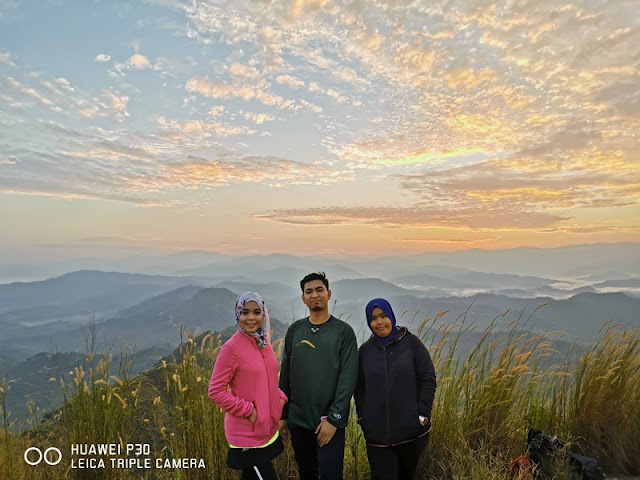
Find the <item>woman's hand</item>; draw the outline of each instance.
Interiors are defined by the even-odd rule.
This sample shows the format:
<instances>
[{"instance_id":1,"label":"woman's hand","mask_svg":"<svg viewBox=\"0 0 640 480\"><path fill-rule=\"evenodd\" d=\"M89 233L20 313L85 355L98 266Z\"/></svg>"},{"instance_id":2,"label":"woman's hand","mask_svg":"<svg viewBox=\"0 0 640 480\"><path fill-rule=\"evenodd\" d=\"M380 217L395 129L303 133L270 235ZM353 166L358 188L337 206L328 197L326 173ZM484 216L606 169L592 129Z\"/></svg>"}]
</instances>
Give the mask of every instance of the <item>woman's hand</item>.
<instances>
[{"instance_id":1,"label":"woman's hand","mask_svg":"<svg viewBox=\"0 0 640 480\"><path fill-rule=\"evenodd\" d=\"M280 400L281 406L281 408L283 408L285 404L286 403L284 399L281 398Z\"/></svg>"},{"instance_id":2,"label":"woman's hand","mask_svg":"<svg viewBox=\"0 0 640 480\"><path fill-rule=\"evenodd\" d=\"M282 439L286 439L288 435L287 422L287 420L280 420L279 423L279 429L280 435L284 438Z\"/></svg>"},{"instance_id":3,"label":"woman's hand","mask_svg":"<svg viewBox=\"0 0 640 480\"><path fill-rule=\"evenodd\" d=\"M251 414L250 418L249 418L252 424L255 424L257 417L257 411L255 405L254 407Z\"/></svg>"}]
</instances>

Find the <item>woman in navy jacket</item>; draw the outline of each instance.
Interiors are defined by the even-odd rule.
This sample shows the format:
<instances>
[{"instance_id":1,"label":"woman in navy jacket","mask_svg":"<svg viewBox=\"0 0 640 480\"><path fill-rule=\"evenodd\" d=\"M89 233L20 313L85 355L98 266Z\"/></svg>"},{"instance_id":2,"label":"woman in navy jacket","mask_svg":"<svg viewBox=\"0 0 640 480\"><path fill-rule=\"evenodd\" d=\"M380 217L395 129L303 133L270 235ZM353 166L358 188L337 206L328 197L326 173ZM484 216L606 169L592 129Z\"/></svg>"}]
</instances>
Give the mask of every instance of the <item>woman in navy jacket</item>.
<instances>
[{"instance_id":1,"label":"woman in navy jacket","mask_svg":"<svg viewBox=\"0 0 640 480\"><path fill-rule=\"evenodd\" d=\"M394 313L389 303L380 297L370 301L365 310L368 324L373 333L370 339L359 348L359 377L354 396L360 424L364 433L373 480L414 479L419 461L428 444L428 434L431 429L431 410L435 394L436 378L434 366L428 351L419 338L409 332L406 327L397 327Z\"/></svg>"}]
</instances>

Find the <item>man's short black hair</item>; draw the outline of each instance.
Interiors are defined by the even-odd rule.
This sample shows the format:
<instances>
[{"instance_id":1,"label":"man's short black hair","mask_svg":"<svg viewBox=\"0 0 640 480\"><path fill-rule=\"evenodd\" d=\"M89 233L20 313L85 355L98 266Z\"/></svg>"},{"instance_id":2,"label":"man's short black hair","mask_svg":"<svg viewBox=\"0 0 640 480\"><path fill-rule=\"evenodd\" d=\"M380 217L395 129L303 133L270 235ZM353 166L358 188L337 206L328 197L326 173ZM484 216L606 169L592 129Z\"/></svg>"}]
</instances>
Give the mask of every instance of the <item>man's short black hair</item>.
<instances>
[{"instance_id":1,"label":"man's short black hair","mask_svg":"<svg viewBox=\"0 0 640 480\"><path fill-rule=\"evenodd\" d=\"M319 272L315 273L311 273L305 276L300 282L300 286L303 293L305 288L305 284L312 281L318 280L322 281L328 291L329 289L329 282L324 272Z\"/></svg>"}]
</instances>

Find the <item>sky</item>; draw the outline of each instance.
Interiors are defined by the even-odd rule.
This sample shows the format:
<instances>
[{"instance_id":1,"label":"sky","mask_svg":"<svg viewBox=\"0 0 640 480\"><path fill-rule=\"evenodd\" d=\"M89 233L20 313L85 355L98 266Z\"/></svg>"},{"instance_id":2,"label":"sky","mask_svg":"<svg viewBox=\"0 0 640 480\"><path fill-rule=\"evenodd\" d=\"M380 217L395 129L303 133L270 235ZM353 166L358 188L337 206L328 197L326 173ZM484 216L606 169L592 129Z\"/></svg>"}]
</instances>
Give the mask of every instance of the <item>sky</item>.
<instances>
[{"instance_id":1,"label":"sky","mask_svg":"<svg viewBox=\"0 0 640 480\"><path fill-rule=\"evenodd\" d=\"M280 1L262 0L36 1L0 0L0 243L5 261L101 250L175 251L196 249L235 254L273 253L356 255L509 248L521 246L549 247L596 242L640 241L640 20L637 1L458 1L418 0L410 2L307 0Z\"/></svg>"}]
</instances>

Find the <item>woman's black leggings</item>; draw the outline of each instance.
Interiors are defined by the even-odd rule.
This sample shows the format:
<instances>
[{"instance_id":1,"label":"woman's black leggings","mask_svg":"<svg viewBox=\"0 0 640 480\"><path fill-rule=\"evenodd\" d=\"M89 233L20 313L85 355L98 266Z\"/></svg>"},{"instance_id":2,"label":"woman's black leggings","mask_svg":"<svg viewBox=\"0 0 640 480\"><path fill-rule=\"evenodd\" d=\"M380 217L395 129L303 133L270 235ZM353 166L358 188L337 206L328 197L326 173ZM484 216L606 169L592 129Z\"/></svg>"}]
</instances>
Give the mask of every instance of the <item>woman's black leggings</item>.
<instances>
[{"instance_id":1,"label":"woman's black leggings","mask_svg":"<svg viewBox=\"0 0 640 480\"><path fill-rule=\"evenodd\" d=\"M379 447L367 446L368 457L371 469L371 480L412 480L420 477L420 473L418 470L421 458L427 449L428 445L429 433L414 441L390 447Z\"/></svg>"},{"instance_id":2,"label":"woman's black leggings","mask_svg":"<svg viewBox=\"0 0 640 480\"><path fill-rule=\"evenodd\" d=\"M267 463L255 466L242 470L241 480L278 480L273 466L271 462L267 462Z\"/></svg>"}]
</instances>

